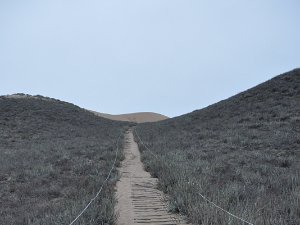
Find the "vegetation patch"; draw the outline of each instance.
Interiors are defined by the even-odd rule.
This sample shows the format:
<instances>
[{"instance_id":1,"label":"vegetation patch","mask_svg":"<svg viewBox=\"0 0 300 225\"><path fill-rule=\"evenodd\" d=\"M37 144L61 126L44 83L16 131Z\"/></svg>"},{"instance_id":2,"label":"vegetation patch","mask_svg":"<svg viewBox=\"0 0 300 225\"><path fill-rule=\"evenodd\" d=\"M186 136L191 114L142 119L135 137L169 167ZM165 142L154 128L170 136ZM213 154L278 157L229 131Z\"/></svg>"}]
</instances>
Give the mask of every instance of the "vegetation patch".
<instances>
[{"instance_id":1,"label":"vegetation patch","mask_svg":"<svg viewBox=\"0 0 300 225\"><path fill-rule=\"evenodd\" d=\"M128 124L100 118L85 110L71 104L52 99L39 96L24 96L22 97L0 97L0 212L0 224L24 225L28 224L37 225L69 224L95 195L107 176L113 164L117 147L122 148L122 140L117 144L118 138ZM114 169L109 180L96 200L75 224L114 224L116 217L114 210L115 201L114 194L114 186L118 178L118 172ZM117 165L123 156L120 150L117 160Z\"/></svg>"},{"instance_id":2,"label":"vegetation patch","mask_svg":"<svg viewBox=\"0 0 300 225\"><path fill-rule=\"evenodd\" d=\"M160 159L156 159L140 142L139 144L146 169L150 171L152 175L159 178L160 188L169 195L170 210L184 214L194 224L207 224L226 225L243 224L240 220L228 215L203 199L200 195L201 194L228 211L254 224L275 225L295 225L300 224L300 106L300 69L279 76L254 88L201 110L198 110L186 115L156 123L146 123L137 126L136 130L143 141Z\"/></svg>"}]
</instances>

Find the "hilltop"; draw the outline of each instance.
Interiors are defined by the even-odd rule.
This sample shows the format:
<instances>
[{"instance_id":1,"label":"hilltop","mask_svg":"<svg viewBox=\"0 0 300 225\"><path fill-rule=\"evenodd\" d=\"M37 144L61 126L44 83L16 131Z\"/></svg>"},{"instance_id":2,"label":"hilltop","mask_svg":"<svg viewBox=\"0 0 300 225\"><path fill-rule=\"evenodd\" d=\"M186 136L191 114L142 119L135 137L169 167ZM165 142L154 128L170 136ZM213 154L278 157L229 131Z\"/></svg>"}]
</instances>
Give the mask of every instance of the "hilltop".
<instances>
[{"instance_id":1,"label":"hilltop","mask_svg":"<svg viewBox=\"0 0 300 225\"><path fill-rule=\"evenodd\" d=\"M154 122L160 121L170 118L161 114L150 112L143 112L124 114L116 115L106 114L104 113L92 112L99 116L113 120L120 121L124 121L137 123Z\"/></svg>"},{"instance_id":2,"label":"hilltop","mask_svg":"<svg viewBox=\"0 0 300 225\"><path fill-rule=\"evenodd\" d=\"M41 96L33 96L19 94L11 96L0 96L0 103L0 203L0 224L13 224L17 225L30 224L69 224L77 215L93 196L106 177L113 163L117 146L122 147L122 140L117 144L117 139L123 132L128 123L113 121L98 117L84 109L69 103ZM90 208L88 212L81 217L79 223L84 224L92 224L114 223L116 216L114 212L115 201L113 188L118 176L116 171L114 170L108 185L104 186L103 193ZM118 154L117 163L122 159L122 154Z\"/></svg>"},{"instance_id":3,"label":"hilltop","mask_svg":"<svg viewBox=\"0 0 300 225\"><path fill-rule=\"evenodd\" d=\"M161 189L170 194L170 207L172 211L179 212L187 215L190 221L196 224L240 224L240 221L213 207L197 193L201 193L209 199L230 212L254 224L275 225L285 225L300 224L300 208L299 201L300 179L299 173L300 167L300 68L275 77L253 88L203 109L192 112L188 114L153 124L142 124L137 127L137 131L142 139L162 161L155 159L140 143L146 168L155 176L159 178Z\"/></svg>"},{"instance_id":4,"label":"hilltop","mask_svg":"<svg viewBox=\"0 0 300 225\"><path fill-rule=\"evenodd\" d=\"M100 113L95 111L89 110L87 111L89 111L96 115L110 120L128 122L138 123L153 122L161 121L170 118L166 116L158 113L148 112L142 112L123 114L115 115L104 113ZM15 94L3 96L1 96L5 98L16 99L36 99L48 101L59 101L59 100L52 98L46 97L39 95L32 95L20 93Z\"/></svg>"}]
</instances>

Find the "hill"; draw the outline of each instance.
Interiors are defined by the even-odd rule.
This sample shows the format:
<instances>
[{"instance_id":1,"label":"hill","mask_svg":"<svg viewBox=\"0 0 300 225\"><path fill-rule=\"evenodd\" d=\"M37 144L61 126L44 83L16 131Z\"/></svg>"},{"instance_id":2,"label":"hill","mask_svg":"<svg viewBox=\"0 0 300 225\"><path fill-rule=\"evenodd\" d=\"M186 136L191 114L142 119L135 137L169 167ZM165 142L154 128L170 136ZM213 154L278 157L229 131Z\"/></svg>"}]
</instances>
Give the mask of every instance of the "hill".
<instances>
[{"instance_id":1,"label":"hill","mask_svg":"<svg viewBox=\"0 0 300 225\"><path fill-rule=\"evenodd\" d=\"M197 110L191 113L175 118L153 124L142 124L137 126L136 130L145 144L158 156L158 160L140 143L144 162L147 169L155 176L159 178L160 188L170 195L170 210L185 214L193 224L242 224L240 220L233 217L215 207L210 203L203 199L200 194L204 196L226 210L254 224L275 225L293 225L300 224L300 81L300 68L276 77L251 89L201 110Z\"/></svg>"},{"instance_id":2,"label":"hill","mask_svg":"<svg viewBox=\"0 0 300 225\"><path fill-rule=\"evenodd\" d=\"M106 177L114 161L117 145L121 146L123 141L117 142L118 138L127 124L98 117L91 113L74 105L57 100L40 96L18 95L0 97L0 212L0 224L12 224L16 225L33 224L69 224L77 215L96 193ZM79 224L113 224L115 219L114 210L115 199L113 192L114 185L117 179L117 174L115 169L108 183L103 189L103 193L80 219ZM117 159L117 164L122 158L121 153Z\"/></svg>"},{"instance_id":3,"label":"hill","mask_svg":"<svg viewBox=\"0 0 300 225\"><path fill-rule=\"evenodd\" d=\"M168 119L168 117L157 113L149 112L143 112L126 114L114 115L102 113L94 112L92 112L99 116L113 120L120 121L124 121L137 123L154 122L161 121L167 119Z\"/></svg>"}]
</instances>

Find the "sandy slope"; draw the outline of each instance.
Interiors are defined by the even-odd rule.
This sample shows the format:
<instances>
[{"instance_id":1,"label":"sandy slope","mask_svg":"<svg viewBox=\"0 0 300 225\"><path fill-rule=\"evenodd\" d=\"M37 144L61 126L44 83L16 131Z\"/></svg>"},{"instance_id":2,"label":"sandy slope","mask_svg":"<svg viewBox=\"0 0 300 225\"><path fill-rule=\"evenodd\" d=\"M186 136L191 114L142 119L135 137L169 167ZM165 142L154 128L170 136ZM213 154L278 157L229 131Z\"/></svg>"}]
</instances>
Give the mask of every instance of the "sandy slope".
<instances>
[{"instance_id":1,"label":"sandy slope","mask_svg":"<svg viewBox=\"0 0 300 225\"><path fill-rule=\"evenodd\" d=\"M163 120L168 119L168 117L157 113L147 112L143 112L127 114L114 115L102 113L100 113L92 111L94 113L99 116L113 120L122 121L126 121L139 123L150 122L155 122Z\"/></svg>"},{"instance_id":2,"label":"sandy slope","mask_svg":"<svg viewBox=\"0 0 300 225\"><path fill-rule=\"evenodd\" d=\"M157 179L151 177L150 173L146 172L140 159L140 154L137 143L134 140L132 132L127 132L125 137L126 142L125 147L125 158L119 171L121 175L121 179L117 184L117 192L116 194L118 202L116 208L117 213L119 216L117 225L132 225L137 224L141 225L145 224L150 225L166 225L185 224L181 218L177 215L172 214L168 212L168 209L164 194L156 188L157 184Z\"/></svg>"}]
</instances>

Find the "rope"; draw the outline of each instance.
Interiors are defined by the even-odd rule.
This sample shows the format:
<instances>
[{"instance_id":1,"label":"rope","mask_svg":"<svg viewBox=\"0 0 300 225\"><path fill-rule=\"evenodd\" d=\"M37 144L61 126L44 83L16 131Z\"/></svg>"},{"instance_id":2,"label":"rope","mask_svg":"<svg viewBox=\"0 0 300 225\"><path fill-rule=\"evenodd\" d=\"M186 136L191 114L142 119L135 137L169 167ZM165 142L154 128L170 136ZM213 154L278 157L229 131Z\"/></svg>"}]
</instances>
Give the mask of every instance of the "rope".
<instances>
[{"instance_id":1,"label":"rope","mask_svg":"<svg viewBox=\"0 0 300 225\"><path fill-rule=\"evenodd\" d=\"M206 201L215 207L226 213L231 216L249 225L254 225L254 224L247 221L240 217L229 212L223 208L219 206L200 193L198 193L200 197L201 197ZM143 146L154 156L155 156L156 159L158 159L158 156L153 153L145 144L141 139L136 130L137 129L134 129L135 133ZM168 166L170 165L165 164Z\"/></svg>"},{"instance_id":2,"label":"rope","mask_svg":"<svg viewBox=\"0 0 300 225\"><path fill-rule=\"evenodd\" d=\"M117 148L114 161L110 170L107 176L102 185L96 194L90 201L86 206L78 215L69 225L73 225L81 216L84 212L88 209L92 202L94 202L97 197L98 197L102 190L104 185L108 180L112 172L115 167L116 162L118 154L119 148L119 142L121 135L122 134L120 134L117 140Z\"/></svg>"},{"instance_id":3,"label":"rope","mask_svg":"<svg viewBox=\"0 0 300 225\"><path fill-rule=\"evenodd\" d=\"M135 128L134 131L136 134L139 140L146 149L157 159L159 159L157 155L152 152L151 149L146 146L139 136Z\"/></svg>"}]
</instances>

